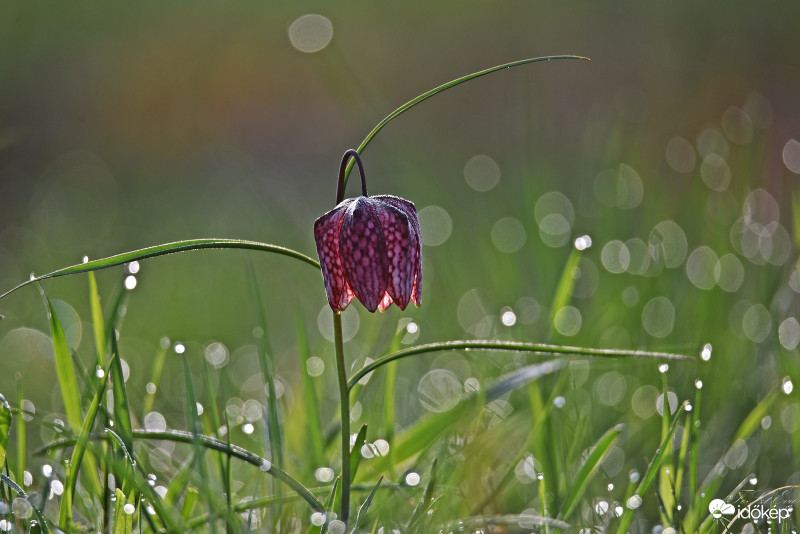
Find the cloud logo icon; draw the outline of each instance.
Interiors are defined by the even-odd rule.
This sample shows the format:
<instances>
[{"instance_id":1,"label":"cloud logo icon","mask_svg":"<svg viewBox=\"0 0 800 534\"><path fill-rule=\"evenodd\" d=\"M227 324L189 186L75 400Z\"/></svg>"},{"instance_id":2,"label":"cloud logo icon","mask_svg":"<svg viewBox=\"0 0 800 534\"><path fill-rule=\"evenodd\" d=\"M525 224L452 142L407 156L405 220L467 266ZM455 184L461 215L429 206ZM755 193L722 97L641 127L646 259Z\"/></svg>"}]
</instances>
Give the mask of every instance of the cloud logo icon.
<instances>
[{"instance_id":1,"label":"cloud logo icon","mask_svg":"<svg viewBox=\"0 0 800 534\"><path fill-rule=\"evenodd\" d=\"M715 499L710 502L709 507L709 511L714 518L717 519L724 515L733 515L736 511L733 505L725 502L721 499Z\"/></svg>"}]
</instances>

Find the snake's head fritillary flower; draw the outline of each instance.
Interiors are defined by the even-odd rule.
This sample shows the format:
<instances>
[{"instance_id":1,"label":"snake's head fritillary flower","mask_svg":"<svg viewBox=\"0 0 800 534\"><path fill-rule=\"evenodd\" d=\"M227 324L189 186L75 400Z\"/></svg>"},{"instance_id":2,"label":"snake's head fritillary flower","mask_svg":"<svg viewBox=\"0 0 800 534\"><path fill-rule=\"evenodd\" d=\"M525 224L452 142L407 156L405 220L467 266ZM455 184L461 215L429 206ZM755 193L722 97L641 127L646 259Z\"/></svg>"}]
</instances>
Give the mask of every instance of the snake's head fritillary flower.
<instances>
[{"instance_id":1,"label":"snake's head fritillary flower","mask_svg":"<svg viewBox=\"0 0 800 534\"><path fill-rule=\"evenodd\" d=\"M316 245L329 304L336 313L347 307L355 295L370 312L383 311L393 302L403 311L410 302L420 306L422 269L420 227L414 203L388 194L347 199L315 221L314 230Z\"/></svg>"}]
</instances>

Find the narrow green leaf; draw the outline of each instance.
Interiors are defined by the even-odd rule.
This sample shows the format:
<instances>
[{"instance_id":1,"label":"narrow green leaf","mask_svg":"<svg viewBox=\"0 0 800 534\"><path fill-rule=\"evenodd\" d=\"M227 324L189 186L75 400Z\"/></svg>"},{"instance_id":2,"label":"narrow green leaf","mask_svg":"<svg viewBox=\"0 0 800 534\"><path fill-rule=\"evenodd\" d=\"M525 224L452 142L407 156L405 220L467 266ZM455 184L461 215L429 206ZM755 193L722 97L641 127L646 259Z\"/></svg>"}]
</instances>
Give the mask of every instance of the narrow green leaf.
<instances>
[{"instance_id":1,"label":"narrow green leaf","mask_svg":"<svg viewBox=\"0 0 800 534\"><path fill-rule=\"evenodd\" d=\"M181 508L181 516L186 522L189 518L195 507L199 497L199 493L197 489L191 487L186 489L186 490Z\"/></svg>"},{"instance_id":2,"label":"narrow green leaf","mask_svg":"<svg viewBox=\"0 0 800 534\"><path fill-rule=\"evenodd\" d=\"M111 366L114 408L114 419L117 426L117 431L128 450L132 450L133 443L131 418L128 398L121 360L122 356L119 351L115 334L111 338L111 345L112 355Z\"/></svg>"},{"instance_id":3,"label":"narrow green leaf","mask_svg":"<svg viewBox=\"0 0 800 534\"><path fill-rule=\"evenodd\" d=\"M115 491L116 500L114 526L114 534L132 534L133 518L133 513L128 513L125 509L127 502L124 492L118 487Z\"/></svg>"},{"instance_id":4,"label":"narrow green leaf","mask_svg":"<svg viewBox=\"0 0 800 534\"><path fill-rule=\"evenodd\" d=\"M353 524L352 534L357 534L359 526L364 519L372 503L375 494L377 490L380 486L383 480L383 477L380 477L374 487L360 507L358 509L357 514L355 520ZM362 428L366 427L365 424Z\"/></svg>"},{"instance_id":5,"label":"narrow green leaf","mask_svg":"<svg viewBox=\"0 0 800 534\"><path fill-rule=\"evenodd\" d=\"M90 307L93 331L97 355L97 366L101 368L105 366L106 340L105 331L105 323L103 316L99 292L95 276L93 272L88 272L90 299Z\"/></svg>"},{"instance_id":6,"label":"narrow green leaf","mask_svg":"<svg viewBox=\"0 0 800 534\"><path fill-rule=\"evenodd\" d=\"M323 506L310 490L285 471L272 465L268 460L260 456L234 444L229 445L225 442L213 437L202 435L196 435L186 431L175 430L155 431L136 429L134 433L134 439L163 440L189 444L197 443L202 447L206 449L223 452L258 468L265 473L276 478L288 486L311 505L314 510L320 511L325 510ZM54 441L43 446L38 452L45 453L54 451L61 448L70 446L75 443L75 438L65 438Z\"/></svg>"},{"instance_id":7,"label":"narrow green leaf","mask_svg":"<svg viewBox=\"0 0 800 534\"><path fill-rule=\"evenodd\" d=\"M6 463L7 449L12 418L10 405L2 394L0 394L0 472L4 469Z\"/></svg>"},{"instance_id":8,"label":"narrow green leaf","mask_svg":"<svg viewBox=\"0 0 800 534\"><path fill-rule=\"evenodd\" d=\"M530 352L544 356L563 355L579 355L605 357L649 358L672 360L694 360L695 357L672 353L632 350L585 348L537 343L528 343L493 340L458 340L454 341L438 342L406 348L376 359L363 367L351 377L348 383L348 388L352 389L364 376L390 362L415 355L433 352L452 350L483 350L517 352Z\"/></svg>"},{"instance_id":9,"label":"narrow green leaf","mask_svg":"<svg viewBox=\"0 0 800 534\"><path fill-rule=\"evenodd\" d=\"M84 419L81 408L81 399L71 353L63 327L51 302L41 286L40 290L46 306L50 324L57 378L68 422L73 432L78 432L83 427ZM98 468L94 457L90 454L86 459L85 480L91 493L96 496L103 496L103 488L98 476Z\"/></svg>"},{"instance_id":10,"label":"narrow green leaf","mask_svg":"<svg viewBox=\"0 0 800 534\"><path fill-rule=\"evenodd\" d=\"M22 379L21 374L16 373L17 389L17 399L18 403L17 424L16 432L17 438L17 468L16 475L18 480L24 480L24 474L26 467L27 452L26 435L26 422L24 418L24 412L23 408L24 402Z\"/></svg>"},{"instance_id":11,"label":"narrow green leaf","mask_svg":"<svg viewBox=\"0 0 800 534\"><path fill-rule=\"evenodd\" d=\"M585 492L594 474L602 461L606 456L624 428L624 425L617 425L604 433L590 449L589 453L575 477L564 501L562 512L558 518L566 521L575 510L579 500Z\"/></svg>"},{"instance_id":12,"label":"narrow green leaf","mask_svg":"<svg viewBox=\"0 0 800 534\"><path fill-rule=\"evenodd\" d=\"M263 251L286 256L300 260L307 264L319 269L319 263L310 257L291 249L275 245L245 240L229 239L199 238L153 246L75 265L56 270L49 273L31 278L0 295L1 299L19 289L32 283L51 278L104 269L110 267L154 257L195 250L206 249L239 249Z\"/></svg>"},{"instance_id":13,"label":"narrow green leaf","mask_svg":"<svg viewBox=\"0 0 800 534\"><path fill-rule=\"evenodd\" d=\"M498 71L514 67L531 63L546 61L566 59L573 59L588 60L588 58L570 55L560 55L544 57L524 59L496 66L463 76L434 88L420 95L404 104L392 112L373 128L359 146L356 151L361 154L366 147L382 128L395 118L416 105L446 90L461 84ZM345 185L354 162L352 158L348 164L344 178Z\"/></svg>"},{"instance_id":14,"label":"narrow green leaf","mask_svg":"<svg viewBox=\"0 0 800 534\"><path fill-rule=\"evenodd\" d=\"M59 516L59 523L69 528L72 521L72 508L77 478L80 472L89 439L105 390L109 374L109 368L117 358L112 355L112 360L106 368L103 375L96 384L95 393L82 424L70 461L67 467L63 494Z\"/></svg>"},{"instance_id":15,"label":"narrow green leaf","mask_svg":"<svg viewBox=\"0 0 800 534\"><path fill-rule=\"evenodd\" d=\"M350 465L350 477L351 481L355 480L356 474L362 457L361 450L366 441L367 428L367 424L363 424L360 429L352 446L350 453L351 460Z\"/></svg>"},{"instance_id":16,"label":"narrow green leaf","mask_svg":"<svg viewBox=\"0 0 800 534\"><path fill-rule=\"evenodd\" d=\"M142 403L142 420L146 414L152 411L156 395L161 385L161 380L167 356L170 346L168 338L163 338L162 342L157 350L153 360L152 368L152 372L150 380L154 387L153 391L147 393Z\"/></svg>"},{"instance_id":17,"label":"narrow green leaf","mask_svg":"<svg viewBox=\"0 0 800 534\"><path fill-rule=\"evenodd\" d=\"M555 316L557 312L569 304L572 296L576 280L574 273L579 264L583 252L575 247L571 247L571 251L561 275L555 291L551 306L549 326L551 339L555 332Z\"/></svg>"},{"instance_id":18,"label":"narrow green leaf","mask_svg":"<svg viewBox=\"0 0 800 534\"><path fill-rule=\"evenodd\" d=\"M303 388L304 404L306 419L306 429L313 456L313 465L324 465L324 439L322 433L322 424L320 416L314 379L309 372L308 365L311 355L308 345L305 325L301 314L298 309L295 322L297 335L298 355Z\"/></svg>"}]
</instances>

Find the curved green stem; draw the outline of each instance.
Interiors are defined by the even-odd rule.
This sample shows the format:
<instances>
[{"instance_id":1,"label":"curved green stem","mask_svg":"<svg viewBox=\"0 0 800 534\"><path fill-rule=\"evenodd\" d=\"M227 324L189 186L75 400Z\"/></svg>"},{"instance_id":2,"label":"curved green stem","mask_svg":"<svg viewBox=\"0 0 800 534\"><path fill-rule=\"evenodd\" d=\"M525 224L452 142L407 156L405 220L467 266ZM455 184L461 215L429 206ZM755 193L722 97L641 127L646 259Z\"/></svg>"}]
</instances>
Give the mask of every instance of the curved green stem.
<instances>
[{"instance_id":1,"label":"curved green stem","mask_svg":"<svg viewBox=\"0 0 800 534\"><path fill-rule=\"evenodd\" d=\"M450 350L484 350L530 352L545 355L566 354L592 356L646 358L678 360L693 360L693 357L674 353L641 351L633 350L585 348L535 343L514 342L490 340L459 340L457 341L437 342L403 349L379 358L362 368L351 377L348 383L348 389L352 389L363 377L380 367L390 362L410 356L430 352Z\"/></svg>"},{"instance_id":2,"label":"curved green stem","mask_svg":"<svg viewBox=\"0 0 800 534\"><path fill-rule=\"evenodd\" d=\"M34 277L1 294L0 299L29 284L46 279L102 269L148 258L187 251L203 249L220 249L227 248L265 251L298 259L318 269L320 268L319 263L310 257L289 248L260 242L236 239L198 238L153 246L100 259L90 261L56 270L46 274Z\"/></svg>"},{"instance_id":3,"label":"curved green stem","mask_svg":"<svg viewBox=\"0 0 800 534\"><path fill-rule=\"evenodd\" d=\"M555 60L572 59L588 60L589 58L573 55L559 55L534 58L529 58L508 63L496 66L470 74L464 76L441 85L420 95L396 109L377 124L357 148L359 154L363 153L364 149L380 130L392 120L409 109L435 95L450 88L460 84L489 74L501 70L531 63ZM343 179L343 185L346 184L350 172L353 166L354 162L350 161L346 168Z\"/></svg>"},{"instance_id":4,"label":"curved green stem","mask_svg":"<svg viewBox=\"0 0 800 534\"><path fill-rule=\"evenodd\" d=\"M311 491L288 473L273 465L266 459L243 448L209 436L196 434L191 432L178 430L153 431L143 430L133 430L133 437L137 439L162 440L192 444L195 443L203 447L220 452L253 465L284 483L308 503L316 511L324 511L325 507L314 495ZM49 452L56 449L73 445L76 441L76 437L70 437L51 442L33 453L36 455ZM101 436L92 436L93 439L112 439L105 433Z\"/></svg>"},{"instance_id":5,"label":"curved green stem","mask_svg":"<svg viewBox=\"0 0 800 534\"><path fill-rule=\"evenodd\" d=\"M338 382L340 395L341 429L341 455L342 459L340 519L346 523L349 515L350 488L351 484L350 475L350 414L349 395L350 387L347 381L346 370L344 359L341 314L333 312L334 339L336 356Z\"/></svg>"}]
</instances>

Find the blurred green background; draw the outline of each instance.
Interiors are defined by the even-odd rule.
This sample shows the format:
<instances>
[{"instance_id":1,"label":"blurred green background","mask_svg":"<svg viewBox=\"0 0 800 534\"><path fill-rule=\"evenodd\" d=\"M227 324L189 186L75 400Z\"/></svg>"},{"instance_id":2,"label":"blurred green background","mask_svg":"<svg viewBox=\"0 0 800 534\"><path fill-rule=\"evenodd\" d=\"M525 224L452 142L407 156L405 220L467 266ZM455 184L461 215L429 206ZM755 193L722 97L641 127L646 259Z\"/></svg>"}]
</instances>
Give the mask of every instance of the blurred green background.
<instances>
[{"instance_id":1,"label":"blurred green background","mask_svg":"<svg viewBox=\"0 0 800 534\"><path fill-rule=\"evenodd\" d=\"M402 195L419 208L425 244L423 307L371 316L358 303L344 313L353 335L345 348L355 367L385 350L404 317L419 326L404 342L490 337L589 346L667 350L696 355L707 342L713 346L711 361L672 364L668 376L677 400L694 398L695 378L704 381L701 476L724 456L735 430L755 404L777 386L787 390L755 436L726 464L736 482L753 471L764 488L800 481L800 402L783 379L800 381L797 254L792 182L800 179L800 35L796 30L800 5L788 2L560 2L371 3L360 2L67 4L59 3L4 3L0 15L0 288L81 260L192 237L234 237L285 245L315 257L312 221L333 206L339 158L394 108L428 89L473 71L524 57L579 53L592 61L560 61L519 67L462 85L416 107L386 127L363 154L370 193ZM285 385L288 418L301 402L296 346L295 314L303 316L312 352L327 365L318 382L328 405L323 421L334 417L336 396L325 293L318 272L288 259L230 250L196 252L144 261L129 301L119 343L131 372L128 387L134 407L145 394L151 360L162 337L184 342L194 358L218 363L215 395L241 403L264 393L248 381L257 371L246 268L253 261L265 301L278 372ZM606 466L603 479L624 486L629 469L643 469L658 444L660 377L653 361L592 361L587 373L577 372L563 416L576 423L591 408L590 437L619 422L629 423L614 465ZM41 298L29 286L0 302L0 392L11 398L20 372L26 396L42 414L60 411ZM402 428L436 405L448 402L453 378L460 388L471 376L487 381L533 357L472 353L426 357L401 363L396 426ZM44 283L82 361L93 362L86 277L79 275ZM156 406L170 427L185 428L180 361L168 362ZM572 275L576 284L568 309L549 309L575 238L585 235L592 241ZM379 400L364 392L361 420L380 420ZM97 273L106 299L122 275L121 268ZM290 432L289 447L303 441L300 428Z\"/></svg>"}]
</instances>

